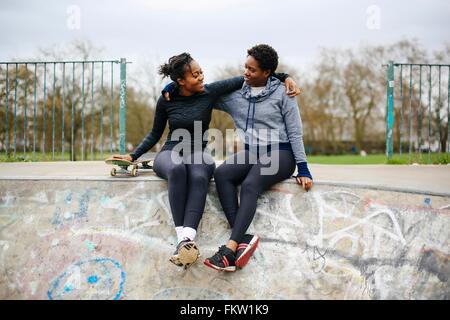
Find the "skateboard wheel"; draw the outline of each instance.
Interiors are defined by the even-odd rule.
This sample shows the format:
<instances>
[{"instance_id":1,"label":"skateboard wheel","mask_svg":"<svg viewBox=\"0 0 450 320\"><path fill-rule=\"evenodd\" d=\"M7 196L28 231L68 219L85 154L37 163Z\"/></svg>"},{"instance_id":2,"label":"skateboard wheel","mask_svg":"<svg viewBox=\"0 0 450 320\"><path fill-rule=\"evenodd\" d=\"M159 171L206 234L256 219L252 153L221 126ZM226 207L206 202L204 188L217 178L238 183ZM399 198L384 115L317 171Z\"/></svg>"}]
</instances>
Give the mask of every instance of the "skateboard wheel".
<instances>
[{"instance_id":1,"label":"skateboard wheel","mask_svg":"<svg viewBox=\"0 0 450 320\"><path fill-rule=\"evenodd\" d=\"M138 176L137 175L137 171L138 173L137 168L133 167L132 172L131 170L131 175L134 177Z\"/></svg>"},{"instance_id":2,"label":"skateboard wheel","mask_svg":"<svg viewBox=\"0 0 450 320\"><path fill-rule=\"evenodd\" d=\"M112 168L111 173L110 171L111 176L116 176L116 172L117 174L116 169L117 168Z\"/></svg>"}]
</instances>

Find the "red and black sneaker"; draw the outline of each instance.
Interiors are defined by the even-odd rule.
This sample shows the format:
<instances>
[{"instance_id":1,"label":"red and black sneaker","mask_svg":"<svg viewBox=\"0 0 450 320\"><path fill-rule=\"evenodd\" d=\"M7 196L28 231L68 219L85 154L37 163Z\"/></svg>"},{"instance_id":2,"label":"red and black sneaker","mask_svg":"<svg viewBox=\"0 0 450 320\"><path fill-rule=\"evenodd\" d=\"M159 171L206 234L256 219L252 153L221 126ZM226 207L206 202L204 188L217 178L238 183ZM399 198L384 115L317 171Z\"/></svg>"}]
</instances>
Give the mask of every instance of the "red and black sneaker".
<instances>
[{"instance_id":1,"label":"red and black sneaker","mask_svg":"<svg viewBox=\"0 0 450 320\"><path fill-rule=\"evenodd\" d=\"M235 259L235 253L230 249L223 244L216 253L211 257L204 260L204 264L209 267L219 271L225 271L232 272L236 270Z\"/></svg>"},{"instance_id":2,"label":"red and black sneaker","mask_svg":"<svg viewBox=\"0 0 450 320\"><path fill-rule=\"evenodd\" d=\"M256 235L255 235L248 234L244 235L243 240L238 246L236 254L236 266L239 268L243 268L248 262L253 253L256 249L258 245L260 238Z\"/></svg>"}]
</instances>

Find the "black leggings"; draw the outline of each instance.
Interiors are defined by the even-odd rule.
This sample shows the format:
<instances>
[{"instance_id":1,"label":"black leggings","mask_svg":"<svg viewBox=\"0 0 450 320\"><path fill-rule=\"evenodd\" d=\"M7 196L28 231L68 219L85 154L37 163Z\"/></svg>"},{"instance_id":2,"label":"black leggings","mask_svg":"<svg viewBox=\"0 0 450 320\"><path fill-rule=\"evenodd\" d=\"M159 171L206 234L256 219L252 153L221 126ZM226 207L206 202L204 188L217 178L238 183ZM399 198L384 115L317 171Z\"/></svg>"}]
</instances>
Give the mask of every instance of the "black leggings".
<instances>
[{"instance_id":1,"label":"black leggings","mask_svg":"<svg viewBox=\"0 0 450 320\"><path fill-rule=\"evenodd\" d=\"M221 204L229 223L232 228L232 233L230 239L240 243L244 235L251 223L255 214L256 210L258 196L264 191L269 189L273 185L290 177L294 172L296 163L292 151L286 150L277 150L267 154L260 156L256 163L248 162L250 151L244 150L230 157L220 166L216 170L214 175L216 186ZM265 176L260 169L271 166L267 162L270 155L272 160L279 159L278 171ZM237 189L237 185L241 185L240 196L240 204L238 204ZM246 159L245 164L237 164L237 159Z\"/></svg>"},{"instance_id":2,"label":"black leggings","mask_svg":"<svg viewBox=\"0 0 450 320\"><path fill-rule=\"evenodd\" d=\"M196 164L185 164L182 156L177 152L169 150L159 152L155 159L153 167L155 173L162 178L168 180L168 196L175 226L176 227L182 226L186 227L190 227L196 230L202 217L204 211L209 182L214 172L215 166L214 162L208 154L204 154L205 158L209 156L207 163L202 158L202 163ZM194 159L199 159L198 154L193 154Z\"/></svg>"}]
</instances>

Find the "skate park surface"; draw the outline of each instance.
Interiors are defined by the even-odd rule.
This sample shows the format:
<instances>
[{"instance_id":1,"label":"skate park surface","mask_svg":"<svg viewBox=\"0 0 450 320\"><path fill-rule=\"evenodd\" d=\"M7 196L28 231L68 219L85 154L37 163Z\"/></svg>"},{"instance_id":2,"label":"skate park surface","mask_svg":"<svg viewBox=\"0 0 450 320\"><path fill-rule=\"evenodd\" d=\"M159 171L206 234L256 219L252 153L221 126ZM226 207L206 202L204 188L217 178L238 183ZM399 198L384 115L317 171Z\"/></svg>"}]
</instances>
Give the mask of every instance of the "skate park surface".
<instances>
[{"instance_id":1,"label":"skate park surface","mask_svg":"<svg viewBox=\"0 0 450 320\"><path fill-rule=\"evenodd\" d=\"M110 177L111 167L102 162L44 162L40 163L0 163L0 299L296 299L450 299L449 277L450 273L450 165L411 166L381 165L309 165L316 183L311 191L305 192L291 178L259 196L257 212L249 231L261 236L261 243L246 267L233 273L218 272L203 265L203 259L212 255L229 237L230 231L219 202L213 180L210 185L205 211L196 238L202 257L187 271L170 263L168 258L175 249L176 239L167 196L167 183L152 172L141 172L138 177Z\"/></svg>"}]
</instances>

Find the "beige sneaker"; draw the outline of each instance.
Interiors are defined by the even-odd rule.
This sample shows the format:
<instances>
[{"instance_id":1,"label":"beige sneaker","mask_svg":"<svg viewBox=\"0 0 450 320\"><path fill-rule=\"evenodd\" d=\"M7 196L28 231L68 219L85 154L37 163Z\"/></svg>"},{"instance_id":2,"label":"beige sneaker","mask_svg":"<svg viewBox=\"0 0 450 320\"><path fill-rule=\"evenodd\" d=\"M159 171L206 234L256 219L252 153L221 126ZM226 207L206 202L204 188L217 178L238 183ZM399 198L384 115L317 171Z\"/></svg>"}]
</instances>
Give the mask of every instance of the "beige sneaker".
<instances>
[{"instance_id":1,"label":"beige sneaker","mask_svg":"<svg viewBox=\"0 0 450 320\"><path fill-rule=\"evenodd\" d=\"M176 250L169 260L176 265L182 267L186 269L194 263L195 263L200 255L199 250L195 242L189 239L181 241L178 245Z\"/></svg>"}]
</instances>

